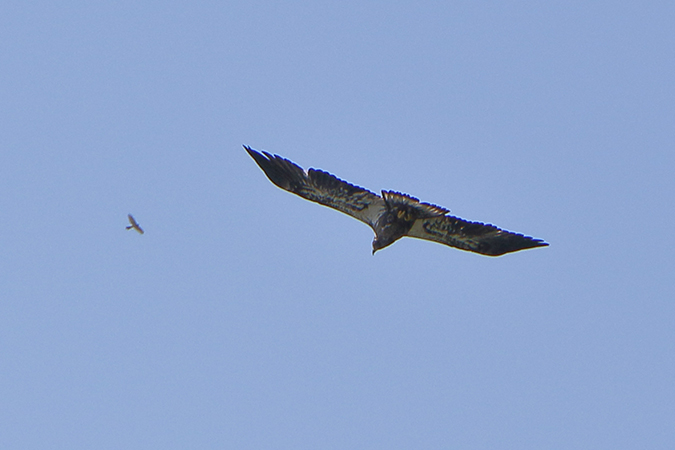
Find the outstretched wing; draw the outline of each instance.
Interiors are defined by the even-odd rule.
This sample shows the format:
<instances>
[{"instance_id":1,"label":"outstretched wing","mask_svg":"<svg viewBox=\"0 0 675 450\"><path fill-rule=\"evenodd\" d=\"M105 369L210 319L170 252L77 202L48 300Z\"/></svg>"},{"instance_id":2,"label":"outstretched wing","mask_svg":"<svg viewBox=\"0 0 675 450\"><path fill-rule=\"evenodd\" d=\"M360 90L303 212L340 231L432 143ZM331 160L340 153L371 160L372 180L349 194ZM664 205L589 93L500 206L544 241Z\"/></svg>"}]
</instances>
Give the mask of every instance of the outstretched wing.
<instances>
[{"instance_id":1,"label":"outstretched wing","mask_svg":"<svg viewBox=\"0 0 675 450\"><path fill-rule=\"evenodd\" d=\"M440 216L442 217L425 218L416 220L407 236L438 242L453 247L490 256L495 256L530 248L546 246L549 245L541 240L500 229L492 225L475 222L469 222L453 216Z\"/></svg>"},{"instance_id":2,"label":"outstretched wing","mask_svg":"<svg viewBox=\"0 0 675 450\"><path fill-rule=\"evenodd\" d=\"M266 152L260 153L244 145L246 150L274 184L281 188L314 202L330 207L347 214L373 227L381 213L387 209L384 200L372 192L365 189L348 183L326 172L315 169L304 170L294 163L277 155L273 155Z\"/></svg>"}]
</instances>

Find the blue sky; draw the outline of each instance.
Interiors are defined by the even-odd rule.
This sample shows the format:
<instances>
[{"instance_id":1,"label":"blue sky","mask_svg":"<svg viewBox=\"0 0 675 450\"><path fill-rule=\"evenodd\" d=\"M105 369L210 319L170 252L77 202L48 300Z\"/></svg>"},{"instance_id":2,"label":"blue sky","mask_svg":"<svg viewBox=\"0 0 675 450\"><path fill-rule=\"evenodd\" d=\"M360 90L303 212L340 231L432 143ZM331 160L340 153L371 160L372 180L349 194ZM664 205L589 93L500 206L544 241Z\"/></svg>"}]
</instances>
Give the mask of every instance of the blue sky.
<instances>
[{"instance_id":1,"label":"blue sky","mask_svg":"<svg viewBox=\"0 0 675 450\"><path fill-rule=\"evenodd\" d=\"M8 1L0 18L0 443L1 449L272 448L284 449L469 448L570 449L672 448L675 438L675 301L673 243L675 176L675 6L669 2L350 2L27 2ZM552 246L491 258L407 238L371 257L372 230L350 217L295 197L273 186L245 152L241 144L282 155L305 167L318 167L370 190L393 189L451 209L452 214L545 239ZM143 236L125 230L127 212L147 230Z\"/></svg>"}]
</instances>

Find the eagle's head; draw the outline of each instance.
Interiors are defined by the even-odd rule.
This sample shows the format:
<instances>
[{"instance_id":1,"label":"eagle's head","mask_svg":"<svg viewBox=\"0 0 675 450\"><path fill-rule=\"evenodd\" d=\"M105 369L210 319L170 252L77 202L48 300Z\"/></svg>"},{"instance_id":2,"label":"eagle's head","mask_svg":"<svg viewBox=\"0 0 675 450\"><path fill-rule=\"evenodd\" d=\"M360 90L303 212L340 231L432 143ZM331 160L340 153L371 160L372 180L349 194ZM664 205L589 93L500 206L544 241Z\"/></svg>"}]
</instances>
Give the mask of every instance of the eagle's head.
<instances>
[{"instance_id":1,"label":"eagle's head","mask_svg":"<svg viewBox=\"0 0 675 450\"><path fill-rule=\"evenodd\" d=\"M380 216L377 221L374 228L375 232L375 236L372 242L373 254L377 251L390 245L405 235L410 229L414 221L407 216L405 211L397 209L387 211Z\"/></svg>"},{"instance_id":2,"label":"eagle's head","mask_svg":"<svg viewBox=\"0 0 675 450\"><path fill-rule=\"evenodd\" d=\"M390 245L398 239L398 238L394 239L376 236L373 240L372 243L372 249L373 247L372 254L374 255L376 251L377 251Z\"/></svg>"}]
</instances>

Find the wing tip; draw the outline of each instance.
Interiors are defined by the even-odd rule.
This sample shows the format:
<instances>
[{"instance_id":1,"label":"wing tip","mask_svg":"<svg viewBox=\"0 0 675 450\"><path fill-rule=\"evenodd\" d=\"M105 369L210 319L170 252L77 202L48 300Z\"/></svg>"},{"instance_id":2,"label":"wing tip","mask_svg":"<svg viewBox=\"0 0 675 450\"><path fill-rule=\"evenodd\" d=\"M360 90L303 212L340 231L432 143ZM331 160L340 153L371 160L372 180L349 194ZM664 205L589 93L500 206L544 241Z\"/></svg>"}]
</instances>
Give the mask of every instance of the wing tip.
<instances>
[{"instance_id":1,"label":"wing tip","mask_svg":"<svg viewBox=\"0 0 675 450\"><path fill-rule=\"evenodd\" d=\"M259 152L247 146L244 146L249 155L253 158L256 163L265 174L271 182L280 188L291 192L295 192L296 187L305 184L306 180L306 176L304 170L296 164L280 156L271 154L265 151Z\"/></svg>"},{"instance_id":2,"label":"wing tip","mask_svg":"<svg viewBox=\"0 0 675 450\"><path fill-rule=\"evenodd\" d=\"M499 256L519 251L549 246L550 244L540 239L527 236L520 234L512 234L515 241L510 243L506 240L502 246L498 246L488 249L488 252L482 254L489 256Z\"/></svg>"}]
</instances>

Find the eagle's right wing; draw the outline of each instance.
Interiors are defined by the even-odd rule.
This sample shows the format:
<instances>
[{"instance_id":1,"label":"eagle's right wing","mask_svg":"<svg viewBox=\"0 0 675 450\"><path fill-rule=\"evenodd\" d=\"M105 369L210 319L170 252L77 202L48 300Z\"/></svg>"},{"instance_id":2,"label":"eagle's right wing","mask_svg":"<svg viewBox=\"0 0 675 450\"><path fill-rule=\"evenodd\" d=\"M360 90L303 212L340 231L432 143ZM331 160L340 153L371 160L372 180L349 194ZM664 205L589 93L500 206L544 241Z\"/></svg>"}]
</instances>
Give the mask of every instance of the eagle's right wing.
<instances>
[{"instance_id":1,"label":"eagle's right wing","mask_svg":"<svg viewBox=\"0 0 675 450\"><path fill-rule=\"evenodd\" d=\"M493 225L467 221L453 216L446 215L444 216L417 219L406 236L438 242L453 247L490 256L498 256L508 253L530 248L550 245L541 240L501 229Z\"/></svg>"},{"instance_id":2,"label":"eagle's right wing","mask_svg":"<svg viewBox=\"0 0 675 450\"><path fill-rule=\"evenodd\" d=\"M244 145L247 152L256 162L274 184L283 189L309 200L332 208L347 214L373 227L379 217L386 209L386 204L381 197L363 188L348 183L324 171L312 169L306 172L300 167L294 163L277 155L272 155L266 152L260 153Z\"/></svg>"}]
</instances>

